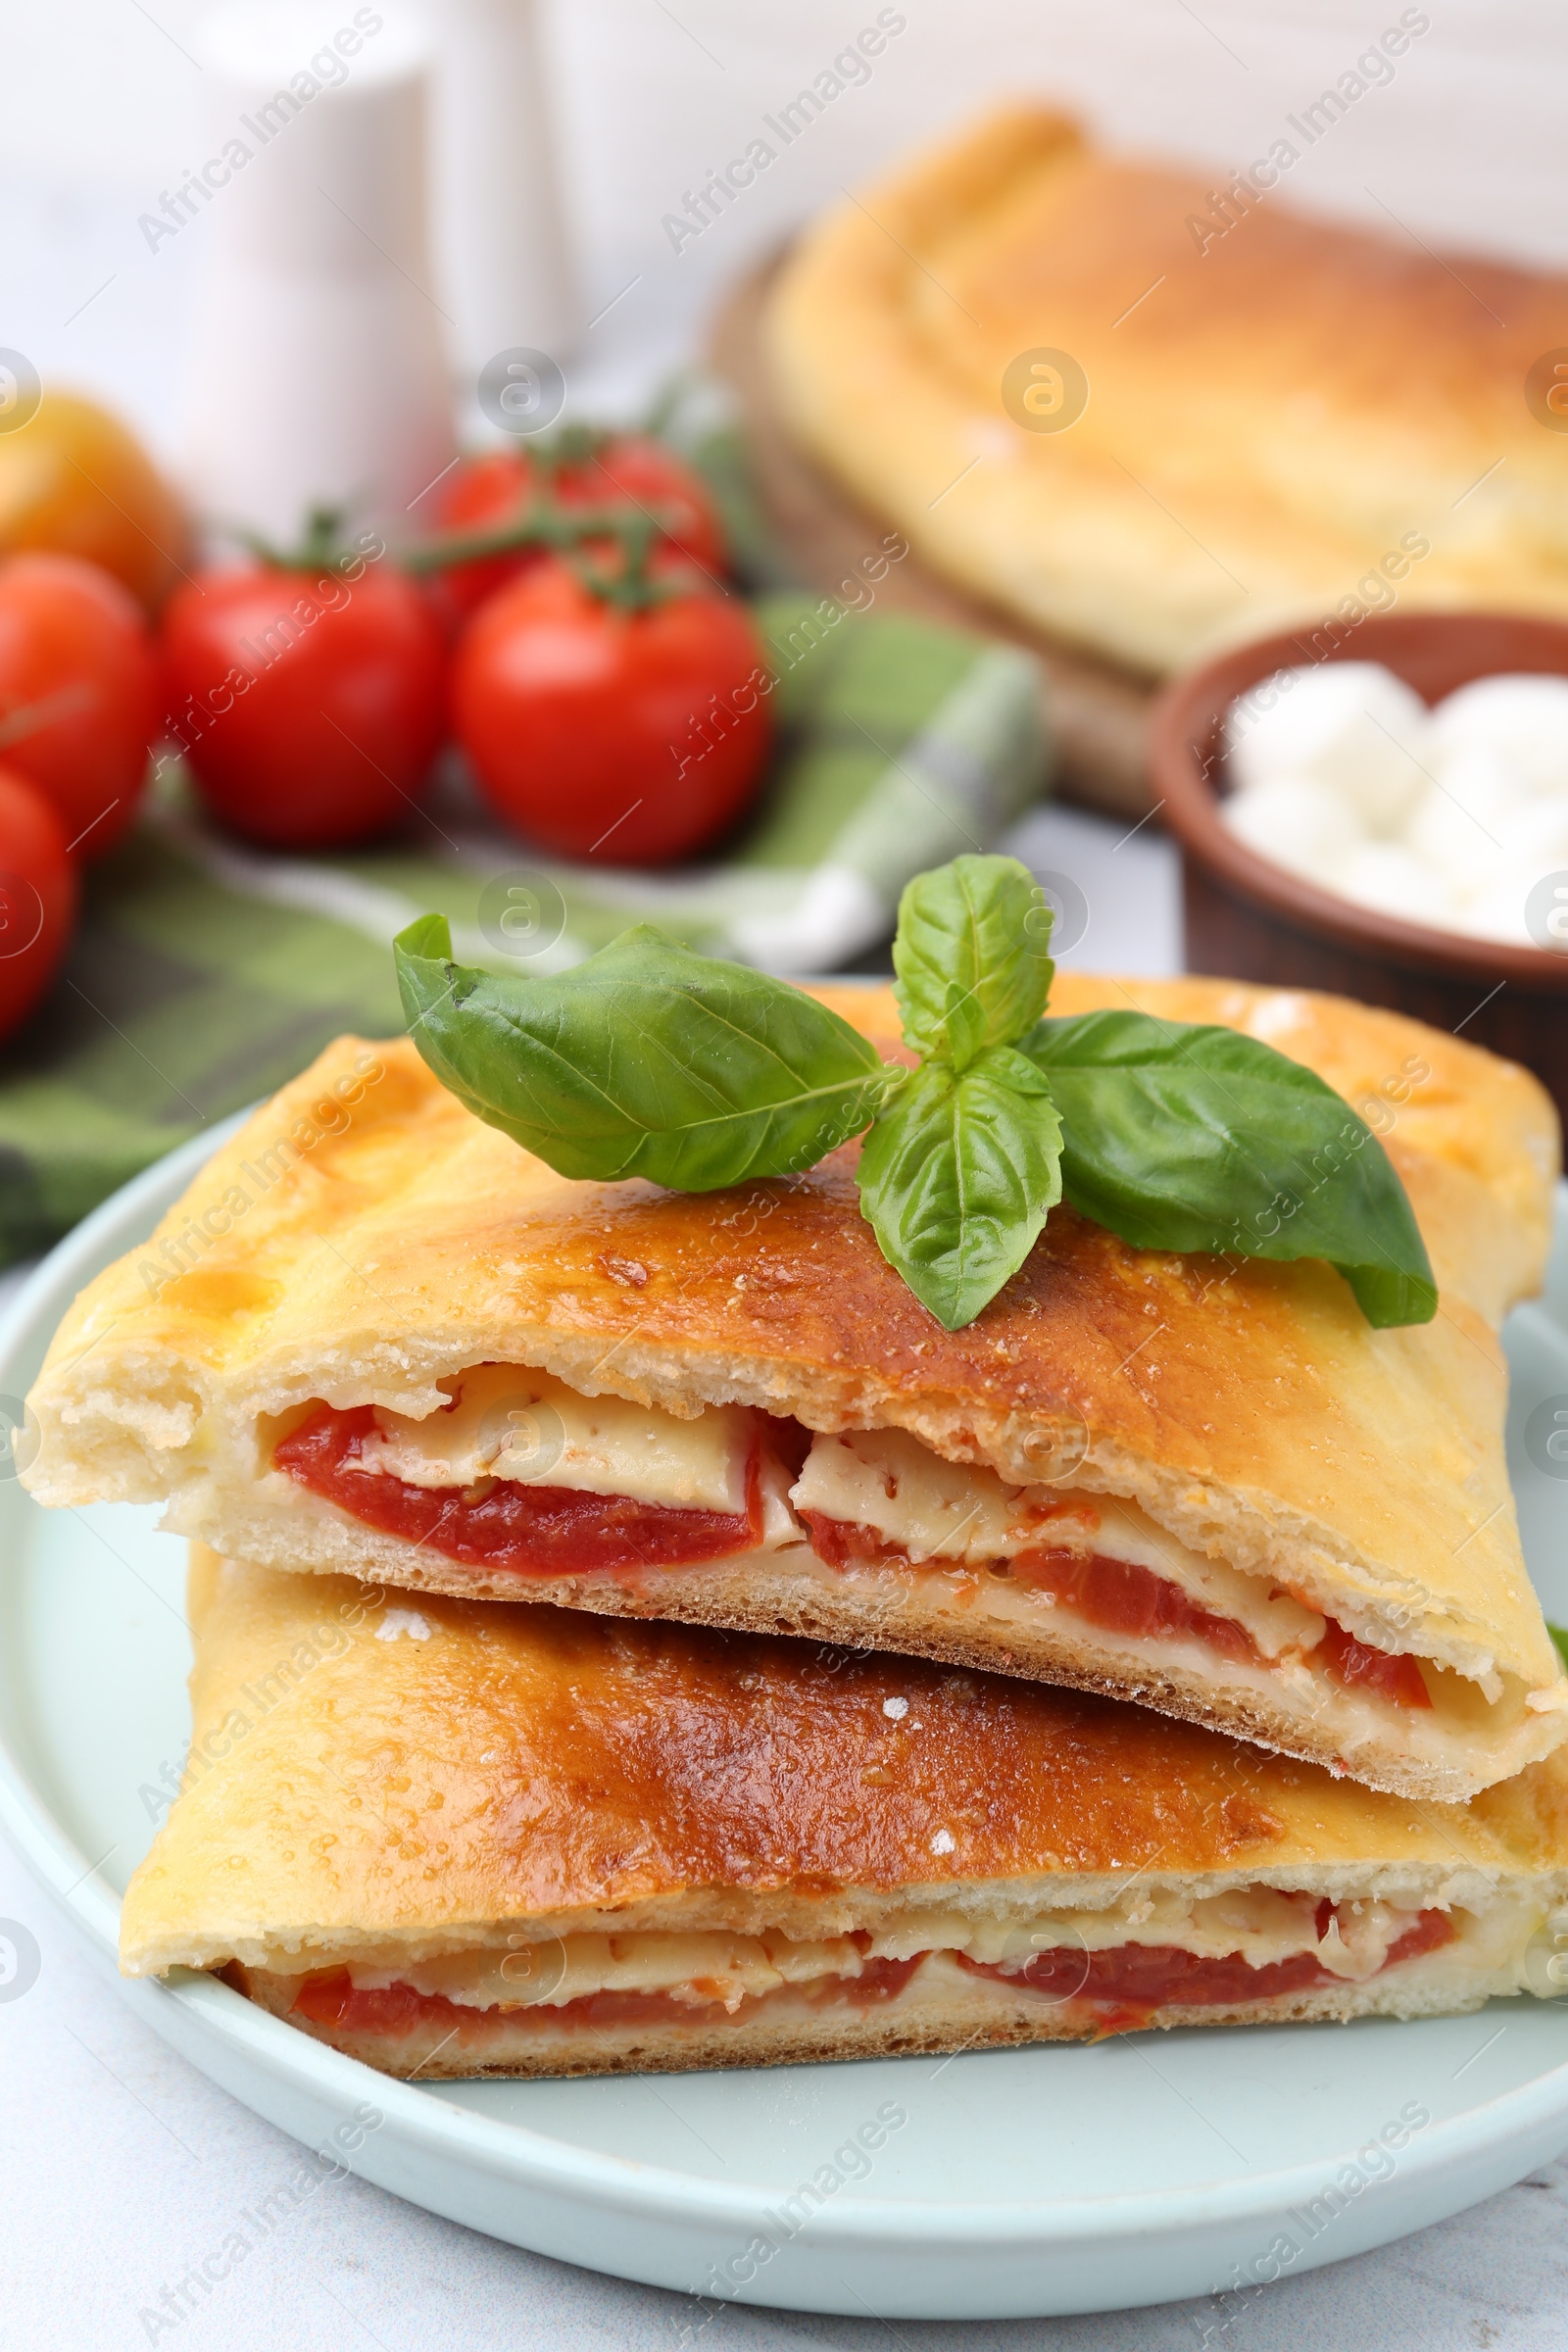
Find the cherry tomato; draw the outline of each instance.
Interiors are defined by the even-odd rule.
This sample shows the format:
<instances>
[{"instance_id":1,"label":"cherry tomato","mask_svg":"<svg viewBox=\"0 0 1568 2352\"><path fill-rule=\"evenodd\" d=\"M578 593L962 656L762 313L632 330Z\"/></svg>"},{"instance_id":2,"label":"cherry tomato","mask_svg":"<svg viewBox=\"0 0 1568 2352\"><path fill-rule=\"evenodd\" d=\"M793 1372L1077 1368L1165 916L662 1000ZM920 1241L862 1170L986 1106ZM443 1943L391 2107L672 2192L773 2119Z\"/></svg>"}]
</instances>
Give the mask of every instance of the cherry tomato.
<instances>
[{"instance_id":1,"label":"cherry tomato","mask_svg":"<svg viewBox=\"0 0 1568 2352\"><path fill-rule=\"evenodd\" d=\"M77 905L77 880L63 820L51 803L22 775L0 765L0 1035L8 1035L30 1011L55 973L70 941Z\"/></svg>"},{"instance_id":2,"label":"cherry tomato","mask_svg":"<svg viewBox=\"0 0 1568 2352\"><path fill-rule=\"evenodd\" d=\"M122 585L98 567L70 557L26 553L0 564L0 759L38 787L59 808L72 846L86 859L104 853L128 826L145 784L149 750L158 719L158 666L155 643L137 605Z\"/></svg>"},{"instance_id":3,"label":"cherry tomato","mask_svg":"<svg viewBox=\"0 0 1568 2352\"><path fill-rule=\"evenodd\" d=\"M449 479L435 521L441 535L466 535L496 529L522 517L536 477L526 459L508 451L498 451L461 463ZM522 570L543 560L542 553L523 550L448 567L433 576L433 590L453 634L481 604Z\"/></svg>"},{"instance_id":4,"label":"cherry tomato","mask_svg":"<svg viewBox=\"0 0 1568 2352\"><path fill-rule=\"evenodd\" d=\"M654 865L687 855L726 830L758 788L772 733L768 675L751 619L740 603L688 589L640 612L603 602L563 563L553 560L524 573L484 605L464 633L454 662L453 726L484 792L500 814L554 852L582 858L602 850L607 863Z\"/></svg>"},{"instance_id":5,"label":"cherry tomato","mask_svg":"<svg viewBox=\"0 0 1568 2352\"><path fill-rule=\"evenodd\" d=\"M368 564L357 557L340 572L269 565L204 573L170 600L163 630L169 734L184 750L204 801L233 831L270 846L306 849L343 846L376 836L405 815L425 780L441 737L446 653L442 630L422 591L384 558Z\"/></svg>"},{"instance_id":6,"label":"cherry tomato","mask_svg":"<svg viewBox=\"0 0 1568 2352\"><path fill-rule=\"evenodd\" d=\"M28 549L58 552L97 564L114 575L150 613L158 612L189 559L189 527L180 503L133 436L112 416L92 402L70 393L48 391L27 422L0 435L0 555Z\"/></svg>"},{"instance_id":7,"label":"cherry tomato","mask_svg":"<svg viewBox=\"0 0 1568 2352\"><path fill-rule=\"evenodd\" d=\"M443 535L492 530L523 518L534 491L543 484L567 509L620 504L664 513L672 525L665 537L715 580L723 575L727 562L723 536L708 491L698 475L665 446L646 436L620 433L598 442L581 435L582 453L546 465L524 450L498 450L464 462L449 477L436 518ZM466 616L516 573L544 560L540 552L523 550L452 567L441 574L446 598L458 617Z\"/></svg>"}]
</instances>

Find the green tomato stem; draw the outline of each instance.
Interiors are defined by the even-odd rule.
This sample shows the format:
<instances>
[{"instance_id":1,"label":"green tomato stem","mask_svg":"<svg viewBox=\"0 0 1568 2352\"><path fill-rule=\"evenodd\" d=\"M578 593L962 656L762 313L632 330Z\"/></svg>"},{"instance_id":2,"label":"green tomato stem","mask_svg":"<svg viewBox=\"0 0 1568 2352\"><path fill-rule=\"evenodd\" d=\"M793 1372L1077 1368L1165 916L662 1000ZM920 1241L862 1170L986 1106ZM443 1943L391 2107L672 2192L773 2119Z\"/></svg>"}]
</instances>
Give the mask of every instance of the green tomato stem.
<instances>
[{"instance_id":1,"label":"green tomato stem","mask_svg":"<svg viewBox=\"0 0 1568 2352\"><path fill-rule=\"evenodd\" d=\"M263 564L274 569L321 576L340 570L360 556L360 549L345 547L343 535L348 521L348 509L329 505L316 505L309 508L303 536L294 548L282 547L259 533L244 531L237 534L241 543Z\"/></svg>"},{"instance_id":2,"label":"green tomato stem","mask_svg":"<svg viewBox=\"0 0 1568 2352\"><path fill-rule=\"evenodd\" d=\"M589 541L614 539L630 556L640 538L644 561L654 533L668 529L675 518L665 511L645 512L614 505L567 509L542 491L533 495L520 518L490 530L441 537L405 552L399 559L404 569L420 576L500 555L539 548L568 555Z\"/></svg>"}]
</instances>

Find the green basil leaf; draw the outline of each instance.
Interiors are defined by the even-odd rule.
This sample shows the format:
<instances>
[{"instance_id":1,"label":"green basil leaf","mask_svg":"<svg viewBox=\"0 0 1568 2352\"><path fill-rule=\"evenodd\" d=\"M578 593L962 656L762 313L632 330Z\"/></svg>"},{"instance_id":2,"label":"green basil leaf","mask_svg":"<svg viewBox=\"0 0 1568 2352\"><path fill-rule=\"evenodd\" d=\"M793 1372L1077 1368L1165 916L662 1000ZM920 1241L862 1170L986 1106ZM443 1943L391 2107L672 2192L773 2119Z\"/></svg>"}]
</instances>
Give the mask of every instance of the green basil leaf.
<instances>
[{"instance_id":1,"label":"green basil leaf","mask_svg":"<svg viewBox=\"0 0 1568 2352\"><path fill-rule=\"evenodd\" d=\"M1259 1041L1225 1028L1165 1022L1134 1011L1106 1010L1042 1022L1020 1049L1046 1072L1062 1121L1062 1187L1071 1204L1138 1248L1231 1252L1276 1260L1324 1257L1346 1277L1369 1322L1380 1328L1431 1320L1438 1293L1425 1247L1404 1188L1374 1133L1321 1078Z\"/></svg>"},{"instance_id":2,"label":"green basil leaf","mask_svg":"<svg viewBox=\"0 0 1568 2352\"><path fill-rule=\"evenodd\" d=\"M1564 1669L1568 1671L1568 1631L1548 1622L1547 1630L1562 1661Z\"/></svg>"},{"instance_id":3,"label":"green basil leaf","mask_svg":"<svg viewBox=\"0 0 1568 2352\"><path fill-rule=\"evenodd\" d=\"M914 877L902 894L893 956L897 976L896 989L907 1044L920 1054L943 1055L961 1071L989 1047L1013 1044L1041 1016L1054 970L1048 953L1053 912L1029 872L1017 859L992 856L960 856L946 866Z\"/></svg>"},{"instance_id":4,"label":"green basil leaf","mask_svg":"<svg viewBox=\"0 0 1568 2352\"><path fill-rule=\"evenodd\" d=\"M453 964L446 919L427 915L404 931L394 945L398 977L413 1038L434 1074L471 1110L568 1177L606 1180L635 1176L693 1193L805 1169L865 1127L903 1074L885 1069L874 1048L842 1018L790 985L747 968L691 955L646 924L632 928L581 964L551 977L497 976Z\"/></svg>"},{"instance_id":5,"label":"green basil leaf","mask_svg":"<svg viewBox=\"0 0 1568 2352\"><path fill-rule=\"evenodd\" d=\"M956 1069L964 1070L986 1047L986 1017L979 992L954 981L947 985L944 1023L946 1054Z\"/></svg>"},{"instance_id":6,"label":"green basil leaf","mask_svg":"<svg viewBox=\"0 0 1568 2352\"><path fill-rule=\"evenodd\" d=\"M1014 1057L1003 1052L984 1055L960 1073L942 1060L925 1063L878 1116L862 1149L859 1170L861 1205L884 1255L932 1313L950 1332L972 1322L1026 1258L1060 1193L1060 1129L1048 1094L1021 1094L1009 1083L1005 1064Z\"/></svg>"},{"instance_id":7,"label":"green basil leaf","mask_svg":"<svg viewBox=\"0 0 1568 2352\"><path fill-rule=\"evenodd\" d=\"M1026 1096L1052 1098L1053 1092L1051 1082L1042 1066L1022 1052L1012 1047L999 1047L988 1050L985 1066L988 1072L1005 1084L1011 1091Z\"/></svg>"}]
</instances>

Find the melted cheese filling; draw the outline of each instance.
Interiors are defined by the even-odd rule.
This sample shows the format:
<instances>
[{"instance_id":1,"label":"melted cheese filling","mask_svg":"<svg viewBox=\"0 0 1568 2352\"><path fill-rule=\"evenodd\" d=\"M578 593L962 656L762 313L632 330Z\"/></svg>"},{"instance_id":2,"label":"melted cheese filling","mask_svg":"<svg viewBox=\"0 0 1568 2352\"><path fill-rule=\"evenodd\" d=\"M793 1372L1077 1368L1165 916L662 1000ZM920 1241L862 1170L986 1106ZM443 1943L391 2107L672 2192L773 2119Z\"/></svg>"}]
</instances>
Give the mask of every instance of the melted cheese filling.
<instances>
[{"instance_id":1,"label":"melted cheese filling","mask_svg":"<svg viewBox=\"0 0 1568 2352\"><path fill-rule=\"evenodd\" d=\"M984 1569L1040 1546L1125 1561L1169 1581L1204 1611L1244 1626L1265 1662L1288 1666L1308 1656L1324 1640L1325 1618L1267 1581L1193 1551L1130 1501L1045 1486L1012 1487L988 1468L947 1462L906 1432L884 1430L816 1436L794 1487L764 1445L764 1551L804 1544L807 1537L794 1513L808 1512L869 1531L915 1566ZM358 1468L424 1489L467 1489L488 1478L626 1497L651 1505L738 1515L745 1511L747 1461L767 1417L740 1406L710 1406L690 1420L612 1396L585 1397L549 1373L486 1364L442 1384L453 1392L452 1406L417 1420L376 1407L376 1431L363 1445Z\"/></svg>"},{"instance_id":2,"label":"melted cheese filling","mask_svg":"<svg viewBox=\"0 0 1568 2352\"><path fill-rule=\"evenodd\" d=\"M989 1469L949 1463L903 1431L884 1430L816 1437L790 1498L796 1508L872 1530L916 1565L939 1561L977 1568L1040 1546L1094 1553L1149 1569L1178 1587L1208 1613L1243 1624L1266 1660L1315 1648L1324 1638L1325 1619L1262 1580L1197 1554L1155 1524L1135 1503L1042 1486L1013 1488Z\"/></svg>"},{"instance_id":3,"label":"melted cheese filling","mask_svg":"<svg viewBox=\"0 0 1568 2352\"><path fill-rule=\"evenodd\" d=\"M461 1375L452 1406L416 1421L377 1406L377 1431L361 1448L361 1467L425 1489L466 1488L484 1477L623 1496L656 1506L740 1515L746 1509L746 1471L759 1418L746 1408L714 1406L689 1421L613 1396L585 1397L547 1373L488 1364Z\"/></svg>"},{"instance_id":4,"label":"melted cheese filling","mask_svg":"<svg viewBox=\"0 0 1568 2352\"><path fill-rule=\"evenodd\" d=\"M855 1980L873 1960L959 1954L986 1965L1021 1967L1050 1949L1098 1950L1134 1944L1174 1947L1207 1958L1243 1957L1255 1969L1310 1952L1332 1977L1361 1983L1376 1975L1419 1912L1376 1900L1342 1901L1322 1940L1317 1934L1317 1896L1254 1886L1196 1900L1169 1889L1133 1889L1117 1905L1102 1910L1055 1911L980 1924L956 1912L920 1911L877 1934L800 1940L770 1931L754 1936L726 1932L585 1934L528 1943L520 1934L513 1944L381 1966L352 1960L348 1971L356 1989L384 1989L396 1984L476 2008L561 2007L600 1991L661 1993L697 2007L720 2002L728 2011L786 1986ZM320 1962L300 1954L269 1965L281 1972L304 1973Z\"/></svg>"}]
</instances>

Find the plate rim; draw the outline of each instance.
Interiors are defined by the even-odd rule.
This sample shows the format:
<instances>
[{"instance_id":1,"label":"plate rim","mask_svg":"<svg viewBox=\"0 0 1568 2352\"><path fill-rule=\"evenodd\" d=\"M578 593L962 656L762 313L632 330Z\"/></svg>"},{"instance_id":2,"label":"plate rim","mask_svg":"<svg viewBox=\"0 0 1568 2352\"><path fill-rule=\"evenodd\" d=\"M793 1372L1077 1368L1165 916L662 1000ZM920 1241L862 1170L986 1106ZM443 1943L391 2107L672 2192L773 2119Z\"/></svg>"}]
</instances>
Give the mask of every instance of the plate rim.
<instances>
[{"instance_id":1,"label":"plate rim","mask_svg":"<svg viewBox=\"0 0 1568 2352\"><path fill-rule=\"evenodd\" d=\"M206 2073L167 2003L194 2030L301 2092L348 2107L370 2094L405 2141L419 2151L477 2164L493 2178L651 2223L756 2232L765 2227L766 2207L796 2184L736 2184L579 2144L466 2107L430 2086L403 2082L299 2033L203 1972L179 1970L171 1982L114 1978L121 1994ZM1205 2224L1262 2219L1322 2192L1325 2178L1357 2154L1353 2145L1290 2166L1185 2186L1045 2200L864 2196L821 2206L810 2216L810 2248L825 2254L945 2241L956 2250L1039 2255L1135 2236L1157 2243ZM122 1185L47 1252L0 1316L0 1389L67 1283L72 1297L106 1242L126 1248L139 1218L172 1204L199 1168L251 1114L247 1107L188 1140ZM15 1741L4 1693L0 1691L0 1825L40 1887L114 1969L120 1902L34 1784ZM1561 2119L1568 2134L1568 2055L1521 2084L1424 2128L1401 2153L1399 2169L1407 2190ZM1568 1220L1568 1184L1558 1184L1558 1214ZM977 2052L994 2063L1022 2052ZM725 2299L763 2303L767 2296L739 2293Z\"/></svg>"}]
</instances>

